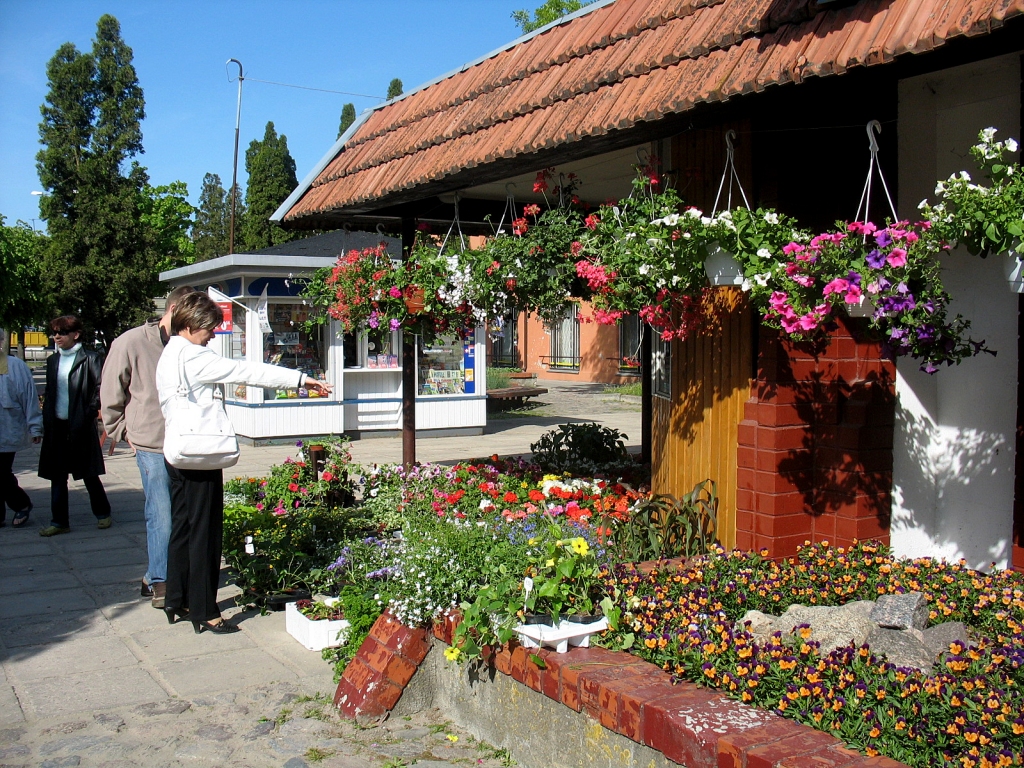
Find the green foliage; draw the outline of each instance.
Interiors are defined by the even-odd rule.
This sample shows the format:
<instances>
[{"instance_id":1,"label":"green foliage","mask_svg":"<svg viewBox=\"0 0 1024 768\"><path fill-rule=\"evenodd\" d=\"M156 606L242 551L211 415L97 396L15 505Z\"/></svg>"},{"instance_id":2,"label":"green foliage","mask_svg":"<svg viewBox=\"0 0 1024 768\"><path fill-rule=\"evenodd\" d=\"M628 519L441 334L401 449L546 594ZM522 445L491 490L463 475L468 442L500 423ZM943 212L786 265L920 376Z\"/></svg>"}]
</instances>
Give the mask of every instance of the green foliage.
<instances>
[{"instance_id":1,"label":"green foliage","mask_svg":"<svg viewBox=\"0 0 1024 768\"><path fill-rule=\"evenodd\" d=\"M634 382L632 383L606 387L605 392L607 393L624 395L641 396L642 394L642 382Z\"/></svg>"},{"instance_id":2,"label":"green foliage","mask_svg":"<svg viewBox=\"0 0 1024 768\"><path fill-rule=\"evenodd\" d=\"M80 53L72 43L62 45L47 65L49 88L39 128L42 149L37 156L38 177L47 193L40 200L41 217L47 221L52 245L47 249L41 290L52 297L55 311L79 313L88 332L97 331L104 343L145 318L152 310L151 298L157 289L160 239L142 214L150 207L147 171L132 159L142 151L141 121L145 116L143 94L132 63L132 52L122 39L116 18L106 15L99 19L91 53Z\"/></svg>"},{"instance_id":3,"label":"green foliage","mask_svg":"<svg viewBox=\"0 0 1024 768\"><path fill-rule=\"evenodd\" d=\"M684 556L688 557L709 552L716 543L717 529L717 516L719 501L714 480L703 480L688 493L678 499L671 495L659 494L640 501L628 516L610 512L601 519L601 526L611 532L606 545L614 560L620 562L639 562Z\"/></svg>"},{"instance_id":4,"label":"green foliage","mask_svg":"<svg viewBox=\"0 0 1024 768\"><path fill-rule=\"evenodd\" d=\"M346 618L350 622L344 646L323 649L322 657L333 664L335 669L335 683L339 680L347 665L355 655L375 622L382 612L382 608L374 597L372 589L365 582L362 584L353 584L342 586L339 591L338 596Z\"/></svg>"},{"instance_id":5,"label":"green foliage","mask_svg":"<svg viewBox=\"0 0 1024 768\"><path fill-rule=\"evenodd\" d=\"M396 98L403 94L403 85L402 80L398 78L395 78L390 81L387 92L386 98L389 100Z\"/></svg>"},{"instance_id":6,"label":"green foliage","mask_svg":"<svg viewBox=\"0 0 1024 768\"><path fill-rule=\"evenodd\" d=\"M0 214L0 274L4 275L0 283L0 328L18 331L25 326L43 323L52 314L44 293L39 289L42 279L42 266L45 251L48 245L48 237L43 233L37 232L23 222L8 227L4 222L4 217Z\"/></svg>"},{"instance_id":7,"label":"green foliage","mask_svg":"<svg viewBox=\"0 0 1024 768\"><path fill-rule=\"evenodd\" d=\"M624 443L628 436L615 429L599 425L595 422L561 424L555 429L543 434L539 440L530 446L534 461L547 471L556 473L565 472L577 475L590 474L608 465L616 465L628 460L629 456Z\"/></svg>"},{"instance_id":8,"label":"green foliage","mask_svg":"<svg viewBox=\"0 0 1024 768\"><path fill-rule=\"evenodd\" d=\"M355 122L356 116L356 111L353 103L345 103L343 107L340 118L338 137L340 138L351 125Z\"/></svg>"},{"instance_id":9,"label":"green foliage","mask_svg":"<svg viewBox=\"0 0 1024 768\"><path fill-rule=\"evenodd\" d=\"M544 4L534 10L532 20L528 10L516 10L510 15L523 34L531 32L579 9L590 4L591 0L584 2L580 0L547 0Z\"/></svg>"},{"instance_id":10,"label":"green foliage","mask_svg":"<svg viewBox=\"0 0 1024 768\"><path fill-rule=\"evenodd\" d=\"M216 174L207 173L204 177L199 199L199 205L195 212L195 220L192 231L196 261L203 261L229 253L230 199L228 194L222 186L220 177ZM236 203L236 217L237 212L238 199Z\"/></svg>"},{"instance_id":11,"label":"green foliage","mask_svg":"<svg viewBox=\"0 0 1024 768\"><path fill-rule=\"evenodd\" d=\"M246 251L254 251L295 239L298 235L282 228L268 219L298 185L295 162L288 149L286 136L277 134L273 122L267 122L263 141L255 140L251 142L245 156L245 166L248 178L245 200L246 209L241 228L241 241Z\"/></svg>"},{"instance_id":12,"label":"green foliage","mask_svg":"<svg viewBox=\"0 0 1024 768\"><path fill-rule=\"evenodd\" d=\"M512 381L509 375L514 372L518 372L518 369L510 368L504 368L488 367L486 373L487 389L502 389L510 387Z\"/></svg>"},{"instance_id":13,"label":"green foliage","mask_svg":"<svg viewBox=\"0 0 1024 768\"><path fill-rule=\"evenodd\" d=\"M144 224L150 228L154 241L154 248L160 260L157 269L161 272L191 264L195 261L195 245L190 235L193 215L198 211L187 201L188 191L186 182L176 181L170 184L153 187L147 185L144 191L143 206L140 215Z\"/></svg>"}]
</instances>

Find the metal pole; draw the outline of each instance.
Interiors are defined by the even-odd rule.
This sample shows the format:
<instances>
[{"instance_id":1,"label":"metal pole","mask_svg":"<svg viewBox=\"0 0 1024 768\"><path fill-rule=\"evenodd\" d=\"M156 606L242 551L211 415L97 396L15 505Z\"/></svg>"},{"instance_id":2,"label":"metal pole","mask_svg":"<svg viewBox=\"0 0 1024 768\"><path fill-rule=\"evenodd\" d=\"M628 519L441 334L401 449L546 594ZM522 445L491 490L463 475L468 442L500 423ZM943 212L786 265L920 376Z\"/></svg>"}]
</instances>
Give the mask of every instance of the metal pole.
<instances>
[{"instance_id":1,"label":"metal pole","mask_svg":"<svg viewBox=\"0 0 1024 768\"><path fill-rule=\"evenodd\" d=\"M402 427L403 463L406 469L411 469L416 462L416 377L415 336L407 330L402 333ZM408 261L411 256L415 238L415 219L411 216L403 216L401 220L403 261Z\"/></svg>"},{"instance_id":2,"label":"metal pole","mask_svg":"<svg viewBox=\"0 0 1024 768\"><path fill-rule=\"evenodd\" d=\"M230 192L231 200L229 242L229 254L235 253L235 228L237 173L240 121L240 113L242 93L242 85L244 78L242 65L237 59L231 58L226 64L235 63L238 67L238 86L235 135L234 140L234 149L232 183Z\"/></svg>"},{"instance_id":3,"label":"metal pole","mask_svg":"<svg viewBox=\"0 0 1024 768\"><path fill-rule=\"evenodd\" d=\"M641 324L642 341L641 346L641 460L644 464L652 461L653 427L653 352L652 335L655 331L649 326Z\"/></svg>"}]
</instances>

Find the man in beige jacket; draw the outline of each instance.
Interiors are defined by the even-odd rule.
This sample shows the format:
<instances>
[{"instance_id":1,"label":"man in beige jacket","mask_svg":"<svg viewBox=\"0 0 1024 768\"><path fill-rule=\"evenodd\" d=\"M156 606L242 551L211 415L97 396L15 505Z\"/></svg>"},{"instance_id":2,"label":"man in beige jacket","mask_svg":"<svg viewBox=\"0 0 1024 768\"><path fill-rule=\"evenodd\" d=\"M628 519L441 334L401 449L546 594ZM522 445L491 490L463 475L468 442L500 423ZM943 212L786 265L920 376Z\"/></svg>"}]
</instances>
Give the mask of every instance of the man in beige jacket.
<instances>
[{"instance_id":1,"label":"man in beige jacket","mask_svg":"<svg viewBox=\"0 0 1024 768\"><path fill-rule=\"evenodd\" d=\"M180 286L168 295L164 314L122 334L112 342L104 364L101 388L102 420L106 432L111 438L110 454L120 440L126 440L134 450L143 485L149 564L142 582L141 595L152 598L153 607L163 608L166 588L168 545L171 527L170 484L163 457L164 421L157 396L156 367L170 334L170 319L177 302L194 289Z\"/></svg>"}]
</instances>

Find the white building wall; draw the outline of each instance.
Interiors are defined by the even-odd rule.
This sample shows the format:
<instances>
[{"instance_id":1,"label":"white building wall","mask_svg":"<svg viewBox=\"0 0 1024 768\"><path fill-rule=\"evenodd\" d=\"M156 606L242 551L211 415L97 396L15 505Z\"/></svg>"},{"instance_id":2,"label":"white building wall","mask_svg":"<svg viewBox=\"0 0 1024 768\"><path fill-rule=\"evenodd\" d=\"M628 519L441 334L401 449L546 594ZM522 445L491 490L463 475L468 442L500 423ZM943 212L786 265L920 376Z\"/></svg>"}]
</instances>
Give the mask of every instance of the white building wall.
<instances>
[{"instance_id":1,"label":"white building wall","mask_svg":"<svg viewBox=\"0 0 1024 768\"><path fill-rule=\"evenodd\" d=\"M943 282L953 298L950 312L962 314L972 322L972 338L985 340L998 356L981 355L930 376L920 372L914 360L902 359L898 362L891 541L896 555L906 557L965 558L972 568L1008 567L1011 548L1017 390L1017 334L1018 296L1007 287L1001 256L982 260L959 248L944 259ZM983 127L997 127L999 137L1020 138L1020 55L1009 55L900 81L899 94L899 213L913 220L920 200L934 197L935 182L959 170L976 171L968 152Z\"/></svg>"}]
</instances>

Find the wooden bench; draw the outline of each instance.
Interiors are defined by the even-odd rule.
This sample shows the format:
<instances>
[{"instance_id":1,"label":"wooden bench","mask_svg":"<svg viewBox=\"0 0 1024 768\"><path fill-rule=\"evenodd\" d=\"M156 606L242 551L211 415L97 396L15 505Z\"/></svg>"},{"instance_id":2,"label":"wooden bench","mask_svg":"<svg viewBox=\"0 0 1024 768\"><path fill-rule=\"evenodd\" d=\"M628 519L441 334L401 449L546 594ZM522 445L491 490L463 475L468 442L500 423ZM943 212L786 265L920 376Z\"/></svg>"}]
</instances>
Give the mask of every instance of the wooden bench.
<instances>
[{"instance_id":1,"label":"wooden bench","mask_svg":"<svg viewBox=\"0 0 1024 768\"><path fill-rule=\"evenodd\" d=\"M549 390L539 387L517 387L519 386L489 390L487 394L489 402L500 403L502 407L521 407L531 397L546 394Z\"/></svg>"}]
</instances>

